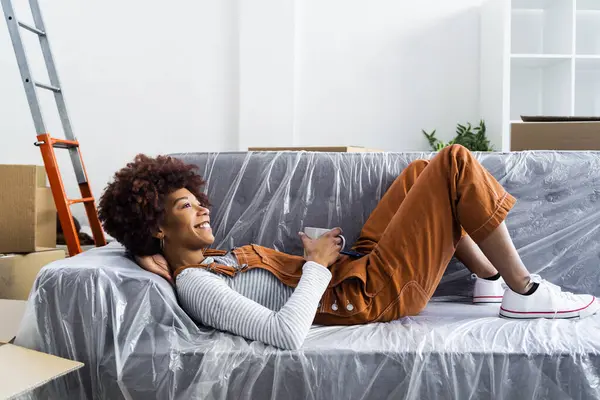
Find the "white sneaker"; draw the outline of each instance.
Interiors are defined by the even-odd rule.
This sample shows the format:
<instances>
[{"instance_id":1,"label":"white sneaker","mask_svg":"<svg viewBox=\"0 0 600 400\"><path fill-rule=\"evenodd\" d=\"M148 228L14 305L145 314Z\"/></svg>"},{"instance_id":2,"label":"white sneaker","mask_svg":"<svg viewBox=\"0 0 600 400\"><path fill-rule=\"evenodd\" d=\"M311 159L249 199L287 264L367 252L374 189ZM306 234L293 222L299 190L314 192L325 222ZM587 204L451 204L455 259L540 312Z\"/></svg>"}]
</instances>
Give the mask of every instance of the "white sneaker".
<instances>
[{"instance_id":1,"label":"white sneaker","mask_svg":"<svg viewBox=\"0 0 600 400\"><path fill-rule=\"evenodd\" d=\"M480 278L475 274L472 274L472 277L475 281L473 296L473 304L501 303L505 292L504 281L501 277L496 280L488 280Z\"/></svg>"},{"instance_id":2,"label":"white sneaker","mask_svg":"<svg viewBox=\"0 0 600 400\"><path fill-rule=\"evenodd\" d=\"M531 278L533 282L539 283L539 286L533 294L526 296L517 293L509 289L506 290L500 310L500 316L509 318L524 319L544 318L559 319L585 318L594 314L600 310L600 304L594 296L590 295L581 295L563 291L560 287L542 279L537 275L532 275Z\"/></svg>"}]
</instances>

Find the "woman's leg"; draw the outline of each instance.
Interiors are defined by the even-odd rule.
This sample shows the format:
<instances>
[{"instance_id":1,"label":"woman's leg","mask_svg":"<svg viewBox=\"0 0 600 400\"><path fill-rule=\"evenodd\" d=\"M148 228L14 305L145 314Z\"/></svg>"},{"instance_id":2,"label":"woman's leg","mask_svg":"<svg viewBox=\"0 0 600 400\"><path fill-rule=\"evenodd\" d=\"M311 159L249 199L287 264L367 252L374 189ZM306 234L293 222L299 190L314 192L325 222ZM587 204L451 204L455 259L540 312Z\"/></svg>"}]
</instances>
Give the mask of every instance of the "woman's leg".
<instances>
[{"instance_id":1,"label":"woman's leg","mask_svg":"<svg viewBox=\"0 0 600 400\"><path fill-rule=\"evenodd\" d=\"M518 293L526 293L530 288L530 275L522 261L511 239L507 227L503 221L489 236L480 243L479 246L489 261L494 265L509 287L514 291Z\"/></svg>"},{"instance_id":2,"label":"woman's leg","mask_svg":"<svg viewBox=\"0 0 600 400\"><path fill-rule=\"evenodd\" d=\"M353 246L354 250L364 254L369 254L380 240L385 230L419 176L430 162L426 160L416 160L408 165L386 192L383 197L362 228L359 238ZM455 255L470 271L482 278L495 276L498 272L473 240L463 231L463 235L456 248Z\"/></svg>"},{"instance_id":3,"label":"woman's leg","mask_svg":"<svg viewBox=\"0 0 600 400\"><path fill-rule=\"evenodd\" d=\"M363 226L360 233L359 237L351 248L359 253L368 254L373 250L380 240L384 233L388 225L411 189L419 177L428 165L430 161L420 159L412 162L406 167L387 190Z\"/></svg>"},{"instance_id":4,"label":"woman's leg","mask_svg":"<svg viewBox=\"0 0 600 400\"><path fill-rule=\"evenodd\" d=\"M469 236L465 234L461 238L457 246L454 254L457 259L464 264L467 269L481 278L487 278L495 276L498 274L498 270L494 266L491 261L487 258L480 248Z\"/></svg>"},{"instance_id":5,"label":"woman's leg","mask_svg":"<svg viewBox=\"0 0 600 400\"><path fill-rule=\"evenodd\" d=\"M508 286L516 292L523 293L528 289L529 274L522 262L511 240L505 224L501 222L488 239L483 242L481 249L470 236L463 231L461 237L456 246L454 254L469 270L483 278L494 276L499 270ZM361 230L361 234L353 248L357 251L369 254L377 245L385 233L408 194L415 185L418 179L424 177L423 173L430 162L425 160L417 160L409 165L401 174L386 193ZM468 154L468 162L482 171L478 175L484 177L483 184L487 181L495 182L494 192L504 191L491 175L485 171L465 148L459 153ZM434 187L439 190L439 184L430 180L429 188L425 194L434 193Z\"/></svg>"},{"instance_id":6,"label":"woman's leg","mask_svg":"<svg viewBox=\"0 0 600 400\"><path fill-rule=\"evenodd\" d=\"M476 245L485 240L499 227L516 201L473 156L468 150L461 146L454 145L441 150L420 172L406 193L399 194L402 198L401 204L393 215L383 212L374 215L369 228L383 227L368 257L367 279L374 278L373 282L367 283L367 291L386 287L390 298L397 296L399 315L415 315L426 305L436 288L465 231ZM493 235L490 243L506 249L508 243L499 244L497 240L506 240L504 236ZM395 319L394 310L389 308L380 316L381 320ZM363 246L377 234L366 231L370 236L356 243ZM504 272L520 265L505 264ZM513 289L523 291L527 281ZM403 188L399 182L394 182L398 188ZM490 251L488 245L482 252Z\"/></svg>"}]
</instances>

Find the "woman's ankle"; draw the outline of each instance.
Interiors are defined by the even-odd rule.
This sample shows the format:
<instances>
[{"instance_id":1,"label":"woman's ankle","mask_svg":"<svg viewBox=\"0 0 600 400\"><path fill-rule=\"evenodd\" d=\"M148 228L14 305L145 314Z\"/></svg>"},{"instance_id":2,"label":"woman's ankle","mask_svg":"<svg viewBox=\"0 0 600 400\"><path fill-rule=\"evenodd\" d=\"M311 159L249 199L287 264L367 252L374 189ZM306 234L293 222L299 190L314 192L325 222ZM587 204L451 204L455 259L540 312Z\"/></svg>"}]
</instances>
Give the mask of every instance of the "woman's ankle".
<instances>
[{"instance_id":1,"label":"woman's ankle","mask_svg":"<svg viewBox=\"0 0 600 400\"><path fill-rule=\"evenodd\" d=\"M536 291L539 284L531 280L531 276L527 276L522 282L521 284L507 284L512 291L522 295L527 296L532 294Z\"/></svg>"},{"instance_id":2,"label":"woman's ankle","mask_svg":"<svg viewBox=\"0 0 600 400\"><path fill-rule=\"evenodd\" d=\"M494 273L496 274L491 275L487 274L489 275L479 276L482 279L493 281L499 280L501 276L499 272Z\"/></svg>"},{"instance_id":3,"label":"woman's ankle","mask_svg":"<svg viewBox=\"0 0 600 400\"><path fill-rule=\"evenodd\" d=\"M533 294L536 291L539 286L539 283L535 282L533 282L530 278L529 281L524 290L524 293L521 293L526 296Z\"/></svg>"}]
</instances>

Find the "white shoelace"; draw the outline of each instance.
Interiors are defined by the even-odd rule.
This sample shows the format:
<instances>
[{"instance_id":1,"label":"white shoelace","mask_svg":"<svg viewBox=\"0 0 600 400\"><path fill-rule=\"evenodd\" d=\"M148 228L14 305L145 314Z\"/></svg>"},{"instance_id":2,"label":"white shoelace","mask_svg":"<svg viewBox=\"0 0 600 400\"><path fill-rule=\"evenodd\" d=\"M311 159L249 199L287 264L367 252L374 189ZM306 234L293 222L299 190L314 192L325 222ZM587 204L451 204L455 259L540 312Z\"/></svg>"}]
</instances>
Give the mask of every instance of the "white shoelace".
<instances>
[{"instance_id":1,"label":"white shoelace","mask_svg":"<svg viewBox=\"0 0 600 400\"><path fill-rule=\"evenodd\" d=\"M543 284L554 294L558 297L566 299L566 300L578 302L580 299L578 296L571 292L563 291L562 288L548 281L543 279L539 275L533 274L531 276L531 281L539 284Z\"/></svg>"},{"instance_id":2,"label":"white shoelace","mask_svg":"<svg viewBox=\"0 0 600 400\"><path fill-rule=\"evenodd\" d=\"M576 303L580 302L580 298L573 293L564 291L563 292L562 288L548 281L543 279L538 274L531 274L531 282L537 283L544 286L550 293L551 306L554 313L554 318L555 318L559 310L556 303L557 300L560 299Z\"/></svg>"}]
</instances>

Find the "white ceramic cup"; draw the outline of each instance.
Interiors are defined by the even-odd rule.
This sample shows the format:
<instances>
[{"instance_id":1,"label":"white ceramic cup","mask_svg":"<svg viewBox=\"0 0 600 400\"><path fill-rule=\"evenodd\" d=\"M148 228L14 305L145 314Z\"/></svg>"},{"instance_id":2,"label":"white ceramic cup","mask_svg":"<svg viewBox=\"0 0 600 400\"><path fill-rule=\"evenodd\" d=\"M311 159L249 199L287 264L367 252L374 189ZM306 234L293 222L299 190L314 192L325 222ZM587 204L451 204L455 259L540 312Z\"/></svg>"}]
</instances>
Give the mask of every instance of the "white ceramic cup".
<instances>
[{"instance_id":1,"label":"white ceramic cup","mask_svg":"<svg viewBox=\"0 0 600 400\"><path fill-rule=\"evenodd\" d=\"M308 237L312 239L316 239L328 232L332 230L332 229L325 228L309 227L305 227L303 231ZM339 236L342 240L341 249L343 250L345 247L346 241L344 237L345 236L340 235ZM304 257L306 257L306 251L304 251Z\"/></svg>"}]
</instances>

